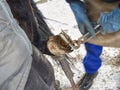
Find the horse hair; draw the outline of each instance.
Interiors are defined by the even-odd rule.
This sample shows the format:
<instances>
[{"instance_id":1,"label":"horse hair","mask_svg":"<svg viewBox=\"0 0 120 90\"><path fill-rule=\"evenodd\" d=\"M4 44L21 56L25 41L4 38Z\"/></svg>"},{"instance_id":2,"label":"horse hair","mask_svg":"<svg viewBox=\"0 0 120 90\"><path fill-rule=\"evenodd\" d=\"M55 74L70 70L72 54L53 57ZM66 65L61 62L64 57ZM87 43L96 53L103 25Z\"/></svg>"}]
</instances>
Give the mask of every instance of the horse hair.
<instances>
[{"instance_id":1,"label":"horse hair","mask_svg":"<svg viewBox=\"0 0 120 90\"><path fill-rule=\"evenodd\" d=\"M48 40L48 37L52 35L53 35L50 30L48 26L45 21L44 22L43 16L41 12L37 7L33 0L7 0L8 3L11 9L12 13L15 19L16 18L18 20L19 24L23 29L32 43L33 44L42 51L44 52L44 49L46 49L46 40Z\"/></svg>"}]
</instances>

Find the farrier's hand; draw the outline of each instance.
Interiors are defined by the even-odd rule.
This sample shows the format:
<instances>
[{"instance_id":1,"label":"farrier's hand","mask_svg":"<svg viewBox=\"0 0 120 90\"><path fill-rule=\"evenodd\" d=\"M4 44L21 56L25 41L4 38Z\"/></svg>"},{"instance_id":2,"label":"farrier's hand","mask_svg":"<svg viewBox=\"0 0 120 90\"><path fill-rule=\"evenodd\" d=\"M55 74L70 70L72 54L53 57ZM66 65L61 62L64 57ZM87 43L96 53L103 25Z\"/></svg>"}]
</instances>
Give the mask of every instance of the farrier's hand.
<instances>
[{"instance_id":1,"label":"farrier's hand","mask_svg":"<svg viewBox=\"0 0 120 90\"><path fill-rule=\"evenodd\" d=\"M69 45L58 35L54 36L50 36L48 42L47 41L47 46L50 52L54 55L58 56L63 55L67 53L69 53L73 51Z\"/></svg>"},{"instance_id":2,"label":"farrier's hand","mask_svg":"<svg viewBox=\"0 0 120 90\"><path fill-rule=\"evenodd\" d=\"M80 32L84 35L85 33L89 32L91 36L95 36L95 32L92 26L89 21L85 11L83 3L80 1L73 1L75 2L71 2L70 5L71 8L75 16L76 20L77 21Z\"/></svg>"},{"instance_id":3,"label":"farrier's hand","mask_svg":"<svg viewBox=\"0 0 120 90\"><path fill-rule=\"evenodd\" d=\"M103 31L102 33L105 34L106 33L110 33L115 32L119 30L120 30L120 5L118 6L110 12L108 13L102 13L99 19L99 22L102 27Z\"/></svg>"}]
</instances>

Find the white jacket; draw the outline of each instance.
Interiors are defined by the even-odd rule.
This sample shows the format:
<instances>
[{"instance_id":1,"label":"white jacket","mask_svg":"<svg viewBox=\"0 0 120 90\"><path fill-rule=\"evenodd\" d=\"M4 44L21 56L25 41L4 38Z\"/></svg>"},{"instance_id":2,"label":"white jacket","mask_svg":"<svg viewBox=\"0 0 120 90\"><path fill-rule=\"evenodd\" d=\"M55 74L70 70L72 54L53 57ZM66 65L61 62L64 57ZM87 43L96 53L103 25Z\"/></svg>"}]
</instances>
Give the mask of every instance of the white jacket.
<instances>
[{"instance_id":1,"label":"white jacket","mask_svg":"<svg viewBox=\"0 0 120 90\"><path fill-rule=\"evenodd\" d=\"M25 33L17 23L15 19L14 19L10 9L6 1L4 0L0 0L0 90L24 90L24 87L28 77L31 66L32 60L32 47L30 42Z\"/></svg>"}]
</instances>

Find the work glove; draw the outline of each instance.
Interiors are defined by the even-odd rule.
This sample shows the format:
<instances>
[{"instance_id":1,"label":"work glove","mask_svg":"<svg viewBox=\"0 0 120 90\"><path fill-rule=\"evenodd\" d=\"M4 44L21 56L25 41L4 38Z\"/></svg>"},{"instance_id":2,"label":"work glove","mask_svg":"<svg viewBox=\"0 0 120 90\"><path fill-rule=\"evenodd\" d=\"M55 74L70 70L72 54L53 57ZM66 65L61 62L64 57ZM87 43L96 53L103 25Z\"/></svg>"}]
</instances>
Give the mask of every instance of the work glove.
<instances>
[{"instance_id":1,"label":"work glove","mask_svg":"<svg viewBox=\"0 0 120 90\"><path fill-rule=\"evenodd\" d=\"M69 45L69 44L64 41L59 35L54 35L56 36L50 36L48 42L47 43L47 47L52 54L56 56L65 55L63 54L69 53L73 51Z\"/></svg>"},{"instance_id":2,"label":"work glove","mask_svg":"<svg viewBox=\"0 0 120 90\"><path fill-rule=\"evenodd\" d=\"M103 29L102 34L108 33L112 33L118 31L120 28L120 9L118 5L117 7L110 12L106 13L102 13L100 16L99 20L98 21L102 27L102 31Z\"/></svg>"},{"instance_id":3,"label":"work glove","mask_svg":"<svg viewBox=\"0 0 120 90\"><path fill-rule=\"evenodd\" d=\"M87 14L86 16L86 12L84 8L84 4L80 1L73 1L75 2L71 2L70 5L71 8L75 16L78 26L78 27L80 31L83 35L88 32L89 32L91 36L95 37L95 32L91 24L88 19Z\"/></svg>"}]
</instances>

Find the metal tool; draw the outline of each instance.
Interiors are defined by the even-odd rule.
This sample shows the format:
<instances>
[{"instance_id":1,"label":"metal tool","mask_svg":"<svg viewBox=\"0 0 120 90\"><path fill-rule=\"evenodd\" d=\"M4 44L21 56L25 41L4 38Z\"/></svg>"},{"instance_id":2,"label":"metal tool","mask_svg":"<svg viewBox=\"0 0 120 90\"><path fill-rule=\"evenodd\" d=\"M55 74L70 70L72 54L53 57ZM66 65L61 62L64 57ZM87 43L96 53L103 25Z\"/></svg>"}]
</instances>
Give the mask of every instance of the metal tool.
<instances>
[{"instance_id":1,"label":"metal tool","mask_svg":"<svg viewBox=\"0 0 120 90\"><path fill-rule=\"evenodd\" d=\"M89 35L91 34L89 32L87 33L78 39L82 41L78 43L80 44L83 43L84 43L91 39L92 38L94 37ZM97 24L94 28L95 32L95 35L99 34L101 31L99 28L101 27L99 23L98 26Z\"/></svg>"},{"instance_id":2,"label":"metal tool","mask_svg":"<svg viewBox=\"0 0 120 90\"><path fill-rule=\"evenodd\" d=\"M58 60L60 64L61 65L63 70L65 74L69 80L72 86L73 90L79 90L77 83L76 85L73 79L73 74L68 62L65 57L67 54L64 55L60 56L60 58L58 58ZM78 43L70 38L63 30L62 31L59 35L71 48L73 50L78 49L81 43L84 43L93 37L94 36L90 36L90 33L87 33L81 37L80 38L81 42L79 43ZM101 32L98 28L100 28L100 25L98 25L93 29L95 29L95 33L97 33L94 35L98 35L97 34Z\"/></svg>"},{"instance_id":3,"label":"metal tool","mask_svg":"<svg viewBox=\"0 0 120 90\"><path fill-rule=\"evenodd\" d=\"M79 47L76 41L71 39L69 35L67 35L62 29L62 31L59 35L71 48L73 50L80 48Z\"/></svg>"},{"instance_id":4,"label":"metal tool","mask_svg":"<svg viewBox=\"0 0 120 90\"><path fill-rule=\"evenodd\" d=\"M91 36L89 32L84 35L77 40L79 41L73 40L71 39L69 35L67 35L62 29L62 31L59 35L71 48L73 50L78 49L80 45L81 44L86 42L92 38L94 37L92 36ZM99 24L94 27L95 33L95 35L99 34L101 31L99 28L101 27Z\"/></svg>"}]
</instances>

